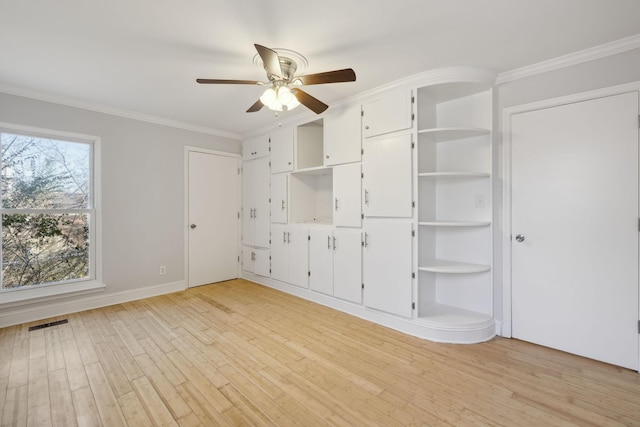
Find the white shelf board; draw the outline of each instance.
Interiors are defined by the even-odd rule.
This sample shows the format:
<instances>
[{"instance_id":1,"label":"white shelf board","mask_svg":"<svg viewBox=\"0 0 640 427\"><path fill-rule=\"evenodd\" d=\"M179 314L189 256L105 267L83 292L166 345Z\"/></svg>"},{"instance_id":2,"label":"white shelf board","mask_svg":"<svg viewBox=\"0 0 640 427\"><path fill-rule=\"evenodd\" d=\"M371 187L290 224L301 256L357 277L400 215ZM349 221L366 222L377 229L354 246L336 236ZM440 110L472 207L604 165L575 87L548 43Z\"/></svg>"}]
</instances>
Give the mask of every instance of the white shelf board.
<instances>
[{"instance_id":1,"label":"white shelf board","mask_svg":"<svg viewBox=\"0 0 640 427\"><path fill-rule=\"evenodd\" d=\"M481 128L463 127L444 127L440 128L436 128L422 129L418 131L418 135L424 135L428 137L430 141L437 142L446 142L490 134L490 130Z\"/></svg>"},{"instance_id":2,"label":"white shelf board","mask_svg":"<svg viewBox=\"0 0 640 427\"><path fill-rule=\"evenodd\" d=\"M422 221L418 222L418 225L423 226L446 227L485 227L491 225L491 221L445 221L442 220L438 221Z\"/></svg>"},{"instance_id":3,"label":"white shelf board","mask_svg":"<svg viewBox=\"0 0 640 427\"><path fill-rule=\"evenodd\" d=\"M435 323L445 325L449 327L454 326L468 326L476 324L481 324L492 320L492 316L485 314L456 307L442 304L434 303L426 308L426 310L421 310L418 319L431 323Z\"/></svg>"},{"instance_id":4,"label":"white shelf board","mask_svg":"<svg viewBox=\"0 0 640 427\"><path fill-rule=\"evenodd\" d=\"M479 273L486 272L491 270L491 266L478 264L464 263L455 261L438 259L432 259L419 266L418 270L423 271L436 273L455 274L460 274Z\"/></svg>"},{"instance_id":5,"label":"white shelf board","mask_svg":"<svg viewBox=\"0 0 640 427\"><path fill-rule=\"evenodd\" d=\"M418 174L419 177L432 178L487 178L491 176L491 173L479 172L424 172Z\"/></svg>"},{"instance_id":6,"label":"white shelf board","mask_svg":"<svg viewBox=\"0 0 640 427\"><path fill-rule=\"evenodd\" d=\"M303 169L298 169L293 171L292 173L294 174L317 175L323 175L330 174L332 173L332 169L331 167L323 166L317 166L319 167L315 167Z\"/></svg>"}]
</instances>

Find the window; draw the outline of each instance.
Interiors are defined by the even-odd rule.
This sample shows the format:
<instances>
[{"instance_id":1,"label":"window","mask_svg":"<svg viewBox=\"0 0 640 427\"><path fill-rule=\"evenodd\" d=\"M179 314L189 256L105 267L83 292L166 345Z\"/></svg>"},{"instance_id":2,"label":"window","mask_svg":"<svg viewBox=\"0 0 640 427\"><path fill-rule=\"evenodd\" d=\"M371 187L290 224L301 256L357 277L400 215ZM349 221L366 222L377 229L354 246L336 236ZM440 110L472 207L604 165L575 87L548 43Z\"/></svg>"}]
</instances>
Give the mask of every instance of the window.
<instances>
[{"instance_id":1,"label":"window","mask_svg":"<svg viewBox=\"0 0 640 427\"><path fill-rule=\"evenodd\" d=\"M96 273L97 219L95 189L95 151L97 140L63 133L34 131L2 126L0 130L1 171L0 182L2 200L0 210L2 219L1 230L2 243L0 251L1 264L0 287L2 291L42 288L46 285L55 285L95 281ZM82 289L75 285L74 290Z\"/></svg>"}]
</instances>

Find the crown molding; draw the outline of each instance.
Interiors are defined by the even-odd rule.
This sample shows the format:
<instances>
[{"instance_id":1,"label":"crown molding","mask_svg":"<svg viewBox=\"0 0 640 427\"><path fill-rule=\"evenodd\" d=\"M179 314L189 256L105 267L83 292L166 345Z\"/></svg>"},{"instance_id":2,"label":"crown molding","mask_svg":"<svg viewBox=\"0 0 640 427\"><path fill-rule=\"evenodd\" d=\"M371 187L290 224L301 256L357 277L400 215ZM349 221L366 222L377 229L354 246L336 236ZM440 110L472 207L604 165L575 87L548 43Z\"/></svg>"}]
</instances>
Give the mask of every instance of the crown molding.
<instances>
[{"instance_id":1,"label":"crown molding","mask_svg":"<svg viewBox=\"0 0 640 427\"><path fill-rule=\"evenodd\" d=\"M69 97L61 96L39 91L8 85L0 84L0 93L18 96L51 103L92 111L125 118L174 128L221 137L232 139L239 142L243 139L241 135L170 119L166 118L98 104L84 101Z\"/></svg>"},{"instance_id":2,"label":"crown molding","mask_svg":"<svg viewBox=\"0 0 640 427\"><path fill-rule=\"evenodd\" d=\"M565 68L601 58L640 48L640 34L632 36L562 56L498 74L496 81L496 85L502 84L532 76L547 72Z\"/></svg>"}]
</instances>

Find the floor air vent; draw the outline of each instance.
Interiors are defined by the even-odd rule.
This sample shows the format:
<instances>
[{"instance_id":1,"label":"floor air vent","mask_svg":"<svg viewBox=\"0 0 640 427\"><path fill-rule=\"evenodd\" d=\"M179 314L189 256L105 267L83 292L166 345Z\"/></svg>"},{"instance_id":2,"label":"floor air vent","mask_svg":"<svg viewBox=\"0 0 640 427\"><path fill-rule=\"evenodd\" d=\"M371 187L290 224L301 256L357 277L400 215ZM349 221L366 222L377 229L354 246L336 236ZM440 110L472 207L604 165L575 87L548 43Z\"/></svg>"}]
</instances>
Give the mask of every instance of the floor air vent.
<instances>
[{"instance_id":1,"label":"floor air vent","mask_svg":"<svg viewBox=\"0 0 640 427\"><path fill-rule=\"evenodd\" d=\"M64 320L60 320L52 322L42 324L29 327L29 331L31 331L45 328L62 324L64 324L68 323L68 319L62 319Z\"/></svg>"}]
</instances>

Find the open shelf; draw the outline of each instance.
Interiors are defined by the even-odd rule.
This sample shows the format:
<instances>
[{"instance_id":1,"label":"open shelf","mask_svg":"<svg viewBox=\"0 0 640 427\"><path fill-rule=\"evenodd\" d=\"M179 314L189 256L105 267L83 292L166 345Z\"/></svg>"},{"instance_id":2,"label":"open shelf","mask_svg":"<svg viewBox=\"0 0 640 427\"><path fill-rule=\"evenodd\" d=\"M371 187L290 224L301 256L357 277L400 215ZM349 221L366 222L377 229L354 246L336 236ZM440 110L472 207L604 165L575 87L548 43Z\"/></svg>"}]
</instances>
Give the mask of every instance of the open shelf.
<instances>
[{"instance_id":1,"label":"open shelf","mask_svg":"<svg viewBox=\"0 0 640 427\"><path fill-rule=\"evenodd\" d=\"M419 177L430 178L487 178L491 176L489 173L481 172L425 172L417 174Z\"/></svg>"},{"instance_id":2,"label":"open shelf","mask_svg":"<svg viewBox=\"0 0 640 427\"><path fill-rule=\"evenodd\" d=\"M421 226L444 227L485 227L491 225L491 221L421 221L417 224Z\"/></svg>"},{"instance_id":3,"label":"open shelf","mask_svg":"<svg viewBox=\"0 0 640 427\"><path fill-rule=\"evenodd\" d=\"M473 325L492 321L492 316L486 314L460 308L443 304L434 303L430 305L419 314L419 319L424 321L446 325L449 327L459 327Z\"/></svg>"},{"instance_id":4,"label":"open shelf","mask_svg":"<svg viewBox=\"0 0 640 427\"><path fill-rule=\"evenodd\" d=\"M432 259L419 266L418 270L435 273L454 274L466 274L487 272L491 270L491 266L478 264L466 263L454 261L438 259Z\"/></svg>"},{"instance_id":5,"label":"open shelf","mask_svg":"<svg viewBox=\"0 0 640 427\"><path fill-rule=\"evenodd\" d=\"M431 128L419 130L417 134L425 136L427 141L436 143L454 141L478 136L487 135L491 132L487 129L468 127L441 127L439 128Z\"/></svg>"}]
</instances>

